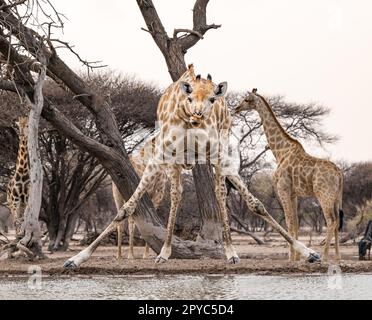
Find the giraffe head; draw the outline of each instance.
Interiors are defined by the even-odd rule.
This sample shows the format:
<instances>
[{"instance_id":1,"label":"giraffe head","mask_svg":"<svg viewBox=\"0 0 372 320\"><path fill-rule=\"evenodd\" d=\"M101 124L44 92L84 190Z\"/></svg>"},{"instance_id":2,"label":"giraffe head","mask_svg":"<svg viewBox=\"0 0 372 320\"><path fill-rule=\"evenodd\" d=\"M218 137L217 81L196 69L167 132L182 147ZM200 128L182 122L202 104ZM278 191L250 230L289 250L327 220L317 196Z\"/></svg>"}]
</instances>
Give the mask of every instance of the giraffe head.
<instances>
[{"instance_id":1,"label":"giraffe head","mask_svg":"<svg viewBox=\"0 0 372 320\"><path fill-rule=\"evenodd\" d=\"M255 87L248 95L235 110L235 112L236 114L247 110L255 110L260 103L261 100L258 94L257 95L257 90Z\"/></svg>"},{"instance_id":2,"label":"giraffe head","mask_svg":"<svg viewBox=\"0 0 372 320\"><path fill-rule=\"evenodd\" d=\"M183 96L181 99L180 104L182 106L185 115L184 120L189 123L192 127L197 128L201 126L203 122L209 118L211 114L216 101L225 95L227 90L227 82L223 82L217 85L212 82L212 77L208 75L207 79L202 79L200 75L199 75L189 82L182 81L180 84L181 92Z\"/></svg>"},{"instance_id":3,"label":"giraffe head","mask_svg":"<svg viewBox=\"0 0 372 320\"><path fill-rule=\"evenodd\" d=\"M19 128L19 135L22 136L27 136L28 134L28 117L24 117L22 115L16 123Z\"/></svg>"}]
</instances>

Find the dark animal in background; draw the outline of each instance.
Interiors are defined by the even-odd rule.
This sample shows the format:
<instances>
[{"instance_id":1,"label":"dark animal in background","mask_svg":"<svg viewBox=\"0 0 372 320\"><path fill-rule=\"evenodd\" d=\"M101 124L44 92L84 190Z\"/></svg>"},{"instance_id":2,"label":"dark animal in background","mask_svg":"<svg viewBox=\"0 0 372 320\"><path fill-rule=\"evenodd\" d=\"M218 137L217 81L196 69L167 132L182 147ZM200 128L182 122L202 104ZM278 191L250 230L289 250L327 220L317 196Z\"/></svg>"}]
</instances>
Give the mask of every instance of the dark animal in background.
<instances>
[{"instance_id":1,"label":"dark animal in background","mask_svg":"<svg viewBox=\"0 0 372 320\"><path fill-rule=\"evenodd\" d=\"M359 242L358 244L359 248L359 260L366 260L365 256L366 256L368 249L368 260L370 260L370 255L372 239L372 221L371 219L368 223L364 236Z\"/></svg>"}]
</instances>

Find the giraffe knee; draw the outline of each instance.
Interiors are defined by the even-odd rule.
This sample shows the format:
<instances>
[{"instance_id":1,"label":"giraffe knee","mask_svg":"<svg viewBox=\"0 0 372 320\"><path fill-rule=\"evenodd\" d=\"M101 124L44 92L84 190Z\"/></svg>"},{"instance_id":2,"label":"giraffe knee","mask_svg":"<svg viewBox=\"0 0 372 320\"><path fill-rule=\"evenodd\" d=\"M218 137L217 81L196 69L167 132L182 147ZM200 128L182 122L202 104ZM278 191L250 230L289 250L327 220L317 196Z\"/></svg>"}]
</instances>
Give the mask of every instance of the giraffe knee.
<instances>
[{"instance_id":1,"label":"giraffe knee","mask_svg":"<svg viewBox=\"0 0 372 320\"><path fill-rule=\"evenodd\" d=\"M255 203L254 204L254 213L259 214L257 215L263 216L267 215L267 213L266 209L262 203L261 201L260 203L260 201L256 199Z\"/></svg>"}]
</instances>

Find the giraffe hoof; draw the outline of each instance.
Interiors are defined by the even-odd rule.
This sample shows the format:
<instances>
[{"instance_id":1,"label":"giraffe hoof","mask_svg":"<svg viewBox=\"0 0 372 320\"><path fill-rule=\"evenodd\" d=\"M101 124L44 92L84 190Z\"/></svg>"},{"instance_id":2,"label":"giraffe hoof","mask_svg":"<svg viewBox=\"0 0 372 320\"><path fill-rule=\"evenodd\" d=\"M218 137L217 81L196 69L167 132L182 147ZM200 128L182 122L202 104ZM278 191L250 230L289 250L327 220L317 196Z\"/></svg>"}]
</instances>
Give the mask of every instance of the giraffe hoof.
<instances>
[{"instance_id":1,"label":"giraffe hoof","mask_svg":"<svg viewBox=\"0 0 372 320\"><path fill-rule=\"evenodd\" d=\"M70 260L69 260L66 262L65 263L63 267L66 269L76 269L78 267L75 263L74 261Z\"/></svg>"},{"instance_id":2,"label":"giraffe hoof","mask_svg":"<svg viewBox=\"0 0 372 320\"><path fill-rule=\"evenodd\" d=\"M229 259L228 260L229 263L232 264L238 264L240 262L240 258L238 256L234 256Z\"/></svg>"},{"instance_id":3,"label":"giraffe hoof","mask_svg":"<svg viewBox=\"0 0 372 320\"><path fill-rule=\"evenodd\" d=\"M310 253L307 259L307 260L309 263L320 262L321 260L320 255L318 253L314 252Z\"/></svg>"},{"instance_id":4,"label":"giraffe hoof","mask_svg":"<svg viewBox=\"0 0 372 320\"><path fill-rule=\"evenodd\" d=\"M167 262L168 259L164 258L160 256L159 256L155 259L155 263L160 264L158 263L163 263Z\"/></svg>"}]
</instances>

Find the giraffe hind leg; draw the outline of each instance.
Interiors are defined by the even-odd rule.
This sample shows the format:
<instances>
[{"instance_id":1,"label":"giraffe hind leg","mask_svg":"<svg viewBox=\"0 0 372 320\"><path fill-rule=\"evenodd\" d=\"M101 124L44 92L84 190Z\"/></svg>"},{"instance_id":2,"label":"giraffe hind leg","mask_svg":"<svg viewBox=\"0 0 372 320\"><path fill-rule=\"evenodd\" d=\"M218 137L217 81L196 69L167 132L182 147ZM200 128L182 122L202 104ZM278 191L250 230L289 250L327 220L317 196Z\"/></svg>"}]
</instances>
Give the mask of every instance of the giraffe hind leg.
<instances>
[{"instance_id":1,"label":"giraffe hind leg","mask_svg":"<svg viewBox=\"0 0 372 320\"><path fill-rule=\"evenodd\" d=\"M292 199L293 217L294 235L295 240L298 240L299 236L299 226L298 207L298 201L297 197L293 197ZM299 261L301 257L300 253L298 251L294 251L294 259L295 261Z\"/></svg>"},{"instance_id":2,"label":"giraffe hind leg","mask_svg":"<svg viewBox=\"0 0 372 320\"><path fill-rule=\"evenodd\" d=\"M325 204L321 202L322 209L325 217L327 230L326 232L326 236L324 248L323 253L323 259L324 261L328 261L329 257L329 250L331 242L336 232L337 227L338 228L336 219L333 210L332 206Z\"/></svg>"},{"instance_id":3,"label":"giraffe hind leg","mask_svg":"<svg viewBox=\"0 0 372 320\"><path fill-rule=\"evenodd\" d=\"M120 260L122 259L122 246L123 228L123 223L119 223L117 227L117 259Z\"/></svg>"},{"instance_id":4,"label":"giraffe hind leg","mask_svg":"<svg viewBox=\"0 0 372 320\"><path fill-rule=\"evenodd\" d=\"M150 249L148 244L146 242L145 245L143 256L143 259L148 259L149 257Z\"/></svg>"},{"instance_id":5,"label":"giraffe hind leg","mask_svg":"<svg viewBox=\"0 0 372 320\"><path fill-rule=\"evenodd\" d=\"M128 226L129 240L129 244L128 259L133 260L134 258L134 238L135 226L135 222L133 216L129 216L128 219Z\"/></svg>"}]
</instances>

